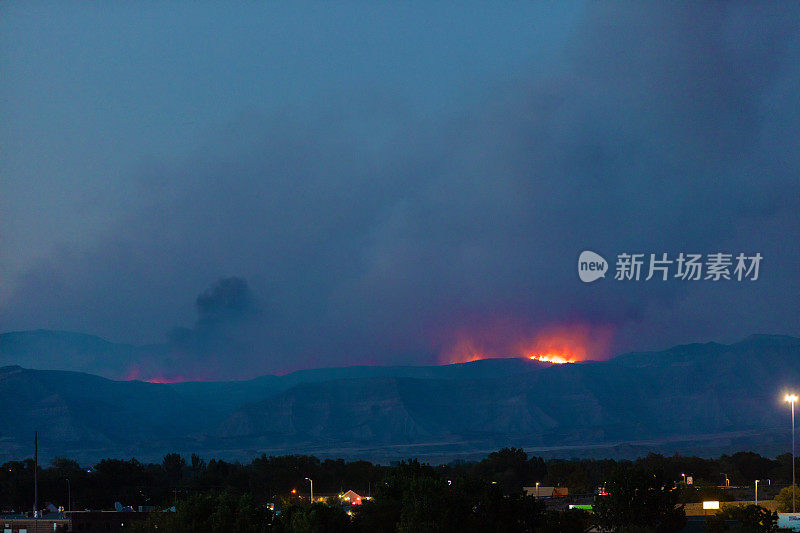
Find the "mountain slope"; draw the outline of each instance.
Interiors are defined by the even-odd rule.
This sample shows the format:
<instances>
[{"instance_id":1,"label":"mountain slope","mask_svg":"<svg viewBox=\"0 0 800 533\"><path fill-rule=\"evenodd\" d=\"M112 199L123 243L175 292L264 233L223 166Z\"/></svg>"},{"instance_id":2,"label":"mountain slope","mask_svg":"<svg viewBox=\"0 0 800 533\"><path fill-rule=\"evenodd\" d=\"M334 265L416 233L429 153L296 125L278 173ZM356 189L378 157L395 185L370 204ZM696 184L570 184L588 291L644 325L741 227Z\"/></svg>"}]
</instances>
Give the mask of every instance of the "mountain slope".
<instances>
[{"instance_id":1,"label":"mountain slope","mask_svg":"<svg viewBox=\"0 0 800 533\"><path fill-rule=\"evenodd\" d=\"M44 330L9 332L0 334L0 365L17 365L29 368L95 373L101 375L118 378L125 377L136 362L150 358L156 359L167 350L165 345L136 346L125 344L112 343L96 336L73 332Z\"/></svg>"},{"instance_id":2,"label":"mountain slope","mask_svg":"<svg viewBox=\"0 0 800 533\"><path fill-rule=\"evenodd\" d=\"M315 443L331 439L342 444L404 443L413 441L442 439L454 442L482 439L499 442L509 438L537 446L558 446L690 437L696 435L783 431L786 421L785 405L781 405L781 391L800 381L800 339L761 337L730 345L690 345L654 354L631 354L608 362L555 366L536 372L494 379L450 381L431 379L351 379L294 387L275 397L242 407L220 426L217 434L266 444L272 439Z\"/></svg>"},{"instance_id":3,"label":"mountain slope","mask_svg":"<svg viewBox=\"0 0 800 533\"><path fill-rule=\"evenodd\" d=\"M610 361L548 366L520 359L491 360L437 367L357 367L303 371L283 376L266 376L245 382L161 384L114 381L75 372L26 370L14 365L0 370L0 460L28 456L32 432L39 429L43 448L53 455L68 454L94 459L109 455L157 457L169 451L208 453L222 457L245 457L257 453L314 453L386 460L411 455L463 456L511 445L547 453L619 453L629 455L653 450L701 453L705 450L733 451L745 447L771 453L785 448L789 412L781 399L784 390L800 390L800 339L780 336L754 336L731 345L709 343L679 346L665 351L626 354Z\"/></svg>"}]
</instances>

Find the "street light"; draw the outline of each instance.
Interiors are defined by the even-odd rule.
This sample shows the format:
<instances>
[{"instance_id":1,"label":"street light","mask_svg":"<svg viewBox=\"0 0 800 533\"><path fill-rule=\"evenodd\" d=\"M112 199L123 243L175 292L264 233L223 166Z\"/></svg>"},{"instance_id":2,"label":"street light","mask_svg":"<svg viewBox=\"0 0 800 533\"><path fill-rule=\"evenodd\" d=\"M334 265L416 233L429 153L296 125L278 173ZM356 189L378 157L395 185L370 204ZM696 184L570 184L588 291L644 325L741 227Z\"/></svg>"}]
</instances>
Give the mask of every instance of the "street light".
<instances>
[{"instance_id":1,"label":"street light","mask_svg":"<svg viewBox=\"0 0 800 533\"><path fill-rule=\"evenodd\" d=\"M685 485L686 483L686 477L685 473L681 473L682 477L683 475L683 481Z\"/></svg>"},{"instance_id":2,"label":"street light","mask_svg":"<svg viewBox=\"0 0 800 533\"><path fill-rule=\"evenodd\" d=\"M727 475L727 474L721 472L720 474L722 474L725 478L725 486L728 487L729 487L729 479Z\"/></svg>"},{"instance_id":3,"label":"street light","mask_svg":"<svg viewBox=\"0 0 800 533\"><path fill-rule=\"evenodd\" d=\"M758 484L760 480L756 479L755 482L755 506L758 506Z\"/></svg>"},{"instance_id":4,"label":"street light","mask_svg":"<svg viewBox=\"0 0 800 533\"><path fill-rule=\"evenodd\" d=\"M794 394L787 394L784 399L787 403L788 401L791 405L792 440L792 512L795 513L795 487L796 483L795 472L795 434L794 411L794 406L798 399L798 395Z\"/></svg>"},{"instance_id":5,"label":"street light","mask_svg":"<svg viewBox=\"0 0 800 533\"><path fill-rule=\"evenodd\" d=\"M307 477L303 479L310 481L310 498L312 504L313 502L313 480L311 480L311 479Z\"/></svg>"},{"instance_id":6,"label":"street light","mask_svg":"<svg viewBox=\"0 0 800 533\"><path fill-rule=\"evenodd\" d=\"M539 487L540 483L538 482L536 482L536 496L537 500L539 496Z\"/></svg>"}]
</instances>

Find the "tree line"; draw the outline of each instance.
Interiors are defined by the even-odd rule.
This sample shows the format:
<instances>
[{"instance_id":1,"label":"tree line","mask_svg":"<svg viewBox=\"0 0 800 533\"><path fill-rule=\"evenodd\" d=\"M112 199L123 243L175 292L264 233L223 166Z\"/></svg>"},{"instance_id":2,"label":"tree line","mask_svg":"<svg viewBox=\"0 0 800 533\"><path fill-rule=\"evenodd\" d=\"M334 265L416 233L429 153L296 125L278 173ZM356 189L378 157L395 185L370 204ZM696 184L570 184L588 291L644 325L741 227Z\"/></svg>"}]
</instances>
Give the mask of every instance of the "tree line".
<instances>
[{"instance_id":1,"label":"tree line","mask_svg":"<svg viewBox=\"0 0 800 533\"><path fill-rule=\"evenodd\" d=\"M366 461L323 460L307 455L272 456L262 455L247 463L203 459L194 453L187 459L176 453L167 454L160 463L143 463L136 460L105 459L89 467L67 458L55 458L48 467L39 467L39 501L76 509L112 509L116 501L131 507L177 508L175 513L154 513L139 526L172 531L232 530L241 531L314 531L314 524L326 524L320 531L485 531L489 524L503 523L508 531L581 531L590 521L624 516L669 528L682 521L682 512L675 515L672 510L681 502L736 498L736 491L720 489L725 484L750 486L755 479L761 479L762 499L791 481L791 457L788 453L772 459L747 451L712 459L652 454L634 461L603 459L544 459L514 448L504 448L478 461L460 461L434 466L411 460L383 466ZM0 472L0 511L28 511L33 505L33 460L4 463ZM616 497L600 499L591 520L586 513L547 510L542 500L524 496L523 486L568 486L571 495L605 492ZM315 495L336 494L349 490L374 498L347 510L333 497L331 505L308 502L309 484L306 478L313 479ZM647 511L633 506L625 510L614 503L613 513L602 510L627 490L649 495ZM686 475L695 481L691 486L683 482ZM274 503L277 516L265 504ZM631 503L629 496L618 501Z\"/></svg>"}]
</instances>

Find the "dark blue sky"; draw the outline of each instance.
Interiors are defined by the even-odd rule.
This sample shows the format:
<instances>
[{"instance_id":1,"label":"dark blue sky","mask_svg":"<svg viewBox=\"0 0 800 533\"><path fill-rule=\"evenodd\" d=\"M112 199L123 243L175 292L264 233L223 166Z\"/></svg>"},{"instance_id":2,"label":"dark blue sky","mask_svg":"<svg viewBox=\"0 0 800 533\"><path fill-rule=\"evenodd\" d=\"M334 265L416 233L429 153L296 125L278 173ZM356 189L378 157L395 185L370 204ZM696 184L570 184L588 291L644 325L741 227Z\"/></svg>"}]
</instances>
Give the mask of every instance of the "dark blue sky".
<instances>
[{"instance_id":1,"label":"dark blue sky","mask_svg":"<svg viewBox=\"0 0 800 533\"><path fill-rule=\"evenodd\" d=\"M495 5L249 4L71 4L11 2L0 6L0 331L43 328L90 332L121 343L206 343L202 357L183 349L181 363L224 377L308 367L358 363L428 363L456 358L466 350L502 355L573 333L593 357L696 341L733 341L754 332L800 334L800 149L800 11L795 3L687 6L610 4ZM758 282L614 282L613 276L585 285L576 276L577 255L588 248L613 261L619 252L761 253L764 257ZM165 373L174 372L174 357L163 362Z\"/></svg>"}]
</instances>

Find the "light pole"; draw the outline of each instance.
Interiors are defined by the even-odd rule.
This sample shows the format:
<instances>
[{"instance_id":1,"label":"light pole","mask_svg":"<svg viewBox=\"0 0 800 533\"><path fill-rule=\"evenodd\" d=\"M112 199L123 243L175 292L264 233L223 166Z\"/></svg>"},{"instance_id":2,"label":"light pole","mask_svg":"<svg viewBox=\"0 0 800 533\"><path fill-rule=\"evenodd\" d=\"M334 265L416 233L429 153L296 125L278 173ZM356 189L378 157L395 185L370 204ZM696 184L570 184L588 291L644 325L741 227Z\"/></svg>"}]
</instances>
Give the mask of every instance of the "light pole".
<instances>
[{"instance_id":1,"label":"light pole","mask_svg":"<svg viewBox=\"0 0 800 533\"><path fill-rule=\"evenodd\" d=\"M798 395L794 394L787 394L784 399L791 404L791 413L792 435L792 512L795 513L795 487L796 483L795 472L795 433L794 410L794 406L798 399Z\"/></svg>"},{"instance_id":2,"label":"light pole","mask_svg":"<svg viewBox=\"0 0 800 533\"><path fill-rule=\"evenodd\" d=\"M35 431L34 446L35 444L34 463L34 519L36 520L39 514L38 505L38 431Z\"/></svg>"},{"instance_id":3,"label":"light pole","mask_svg":"<svg viewBox=\"0 0 800 533\"><path fill-rule=\"evenodd\" d=\"M682 477L683 475L683 481L685 485L686 483L686 477L685 473L681 473Z\"/></svg>"},{"instance_id":4,"label":"light pole","mask_svg":"<svg viewBox=\"0 0 800 533\"><path fill-rule=\"evenodd\" d=\"M757 478L755 481L755 505L758 506L758 485L759 481Z\"/></svg>"},{"instance_id":5,"label":"light pole","mask_svg":"<svg viewBox=\"0 0 800 533\"><path fill-rule=\"evenodd\" d=\"M539 496L539 487L540 483L538 482L536 482L536 496L537 500Z\"/></svg>"},{"instance_id":6,"label":"light pole","mask_svg":"<svg viewBox=\"0 0 800 533\"><path fill-rule=\"evenodd\" d=\"M311 478L306 477L305 480L308 480L310 483L310 498L312 504L313 502L313 480L309 479Z\"/></svg>"},{"instance_id":7,"label":"light pole","mask_svg":"<svg viewBox=\"0 0 800 533\"><path fill-rule=\"evenodd\" d=\"M729 487L729 479L727 475L727 474L721 472L721 473L725 478L725 486L728 487Z\"/></svg>"},{"instance_id":8,"label":"light pole","mask_svg":"<svg viewBox=\"0 0 800 533\"><path fill-rule=\"evenodd\" d=\"M70 482L69 478L66 478L66 480L68 491L68 502L67 511L71 511L71 489Z\"/></svg>"}]
</instances>

